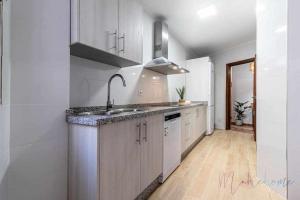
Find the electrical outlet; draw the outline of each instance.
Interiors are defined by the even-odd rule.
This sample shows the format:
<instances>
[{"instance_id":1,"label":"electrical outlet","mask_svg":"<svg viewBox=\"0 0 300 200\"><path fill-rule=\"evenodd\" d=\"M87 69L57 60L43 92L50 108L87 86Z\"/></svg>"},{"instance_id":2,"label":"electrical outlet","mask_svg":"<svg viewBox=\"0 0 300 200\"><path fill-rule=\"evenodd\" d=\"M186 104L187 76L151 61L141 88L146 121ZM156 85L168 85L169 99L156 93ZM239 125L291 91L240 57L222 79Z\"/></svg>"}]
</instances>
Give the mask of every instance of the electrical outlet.
<instances>
[{"instance_id":1,"label":"electrical outlet","mask_svg":"<svg viewBox=\"0 0 300 200\"><path fill-rule=\"evenodd\" d=\"M138 92L138 96L143 96L143 90L141 88Z\"/></svg>"}]
</instances>

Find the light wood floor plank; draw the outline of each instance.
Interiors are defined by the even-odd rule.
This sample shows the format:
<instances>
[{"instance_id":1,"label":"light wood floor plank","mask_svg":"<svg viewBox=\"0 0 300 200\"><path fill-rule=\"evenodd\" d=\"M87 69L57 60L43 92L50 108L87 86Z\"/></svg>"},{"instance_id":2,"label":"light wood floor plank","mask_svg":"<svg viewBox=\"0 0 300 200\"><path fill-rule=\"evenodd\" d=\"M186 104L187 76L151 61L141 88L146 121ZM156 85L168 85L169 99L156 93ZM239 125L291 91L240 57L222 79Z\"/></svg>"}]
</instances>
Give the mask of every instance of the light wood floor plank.
<instances>
[{"instance_id":1,"label":"light wood floor plank","mask_svg":"<svg viewBox=\"0 0 300 200\"><path fill-rule=\"evenodd\" d=\"M216 130L213 136L205 137L193 150L172 175L168 178L166 182L155 191L150 198L150 200L282 200L281 196L272 191L265 185L260 183L256 176L256 145L253 139L253 135L242 133L235 131L226 131Z\"/></svg>"}]
</instances>

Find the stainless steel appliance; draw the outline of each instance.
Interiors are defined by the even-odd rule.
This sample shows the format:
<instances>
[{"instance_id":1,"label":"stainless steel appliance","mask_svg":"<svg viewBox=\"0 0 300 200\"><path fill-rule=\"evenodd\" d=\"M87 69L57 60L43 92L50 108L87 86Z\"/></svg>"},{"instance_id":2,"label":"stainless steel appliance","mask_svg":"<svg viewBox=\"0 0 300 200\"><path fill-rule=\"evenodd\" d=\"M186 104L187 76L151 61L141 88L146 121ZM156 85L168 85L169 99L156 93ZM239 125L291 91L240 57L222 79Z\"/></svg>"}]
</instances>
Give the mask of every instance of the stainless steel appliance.
<instances>
[{"instance_id":1,"label":"stainless steel appliance","mask_svg":"<svg viewBox=\"0 0 300 200\"><path fill-rule=\"evenodd\" d=\"M154 59L145 65L145 68L165 75L178 74L184 73L188 73L190 72L186 69L173 62L168 59L168 42L169 38L168 31L168 25L160 21L156 21L154 27L154 32L155 30L154 39Z\"/></svg>"}]
</instances>

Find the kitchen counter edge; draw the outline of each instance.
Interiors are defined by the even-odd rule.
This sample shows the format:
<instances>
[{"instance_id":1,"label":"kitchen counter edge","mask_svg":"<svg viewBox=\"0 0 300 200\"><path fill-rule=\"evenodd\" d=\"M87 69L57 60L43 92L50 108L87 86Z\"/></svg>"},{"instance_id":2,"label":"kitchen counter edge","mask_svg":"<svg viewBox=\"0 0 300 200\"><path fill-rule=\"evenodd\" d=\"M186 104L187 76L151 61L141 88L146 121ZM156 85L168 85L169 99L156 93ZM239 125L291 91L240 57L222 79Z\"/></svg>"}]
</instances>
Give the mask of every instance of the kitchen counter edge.
<instances>
[{"instance_id":1,"label":"kitchen counter edge","mask_svg":"<svg viewBox=\"0 0 300 200\"><path fill-rule=\"evenodd\" d=\"M147 110L139 112L129 113L125 113L117 115L106 116L96 115L85 116L81 116L70 114L67 113L66 120L68 124L82 125L87 126L93 126L97 127L103 125L120 122L123 121L136 119L150 116L172 112L180 111L180 110L192 108L201 106L205 106L209 105L205 102L200 102L202 103L193 103L188 105L182 106L175 106L177 107L171 106L159 106L149 107Z\"/></svg>"}]
</instances>

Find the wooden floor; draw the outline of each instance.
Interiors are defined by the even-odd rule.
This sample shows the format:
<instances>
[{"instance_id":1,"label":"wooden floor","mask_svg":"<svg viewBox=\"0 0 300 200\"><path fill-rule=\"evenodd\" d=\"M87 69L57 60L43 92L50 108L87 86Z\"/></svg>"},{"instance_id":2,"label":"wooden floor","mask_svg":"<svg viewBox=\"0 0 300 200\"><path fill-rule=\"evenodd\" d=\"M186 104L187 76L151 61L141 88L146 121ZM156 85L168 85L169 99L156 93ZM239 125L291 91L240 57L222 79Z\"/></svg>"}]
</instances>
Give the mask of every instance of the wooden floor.
<instances>
[{"instance_id":1,"label":"wooden floor","mask_svg":"<svg viewBox=\"0 0 300 200\"><path fill-rule=\"evenodd\" d=\"M214 135L206 137L201 141L182 163L178 169L168 178L166 182L155 191L150 198L150 200L283 200L278 195L262 183L256 178L256 145L253 139L253 135L232 131L215 131Z\"/></svg>"},{"instance_id":2,"label":"wooden floor","mask_svg":"<svg viewBox=\"0 0 300 200\"><path fill-rule=\"evenodd\" d=\"M231 130L233 131L237 131L247 133L253 134L254 133L253 126L247 125L238 126L234 124L231 124Z\"/></svg>"}]
</instances>

